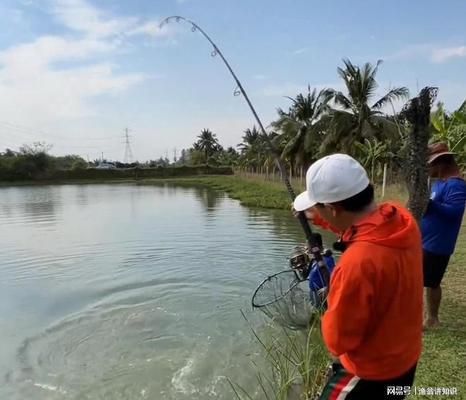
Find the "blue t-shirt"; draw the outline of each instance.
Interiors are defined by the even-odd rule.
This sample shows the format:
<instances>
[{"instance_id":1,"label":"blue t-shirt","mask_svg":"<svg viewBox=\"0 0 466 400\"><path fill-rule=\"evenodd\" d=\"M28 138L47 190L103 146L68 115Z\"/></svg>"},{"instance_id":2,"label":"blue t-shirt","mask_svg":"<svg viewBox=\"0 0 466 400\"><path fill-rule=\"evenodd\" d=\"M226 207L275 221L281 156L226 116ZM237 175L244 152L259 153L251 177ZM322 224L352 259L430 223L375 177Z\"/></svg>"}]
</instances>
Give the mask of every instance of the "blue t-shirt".
<instances>
[{"instance_id":1,"label":"blue t-shirt","mask_svg":"<svg viewBox=\"0 0 466 400\"><path fill-rule=\"evenodd\" d=\"M311 270L309 276L309 287L311 292L315 292L325 287L325 283L322 276L320 272L316 261L312 262ZM335 266L335 259L331 256L323 256L327 266L330 274L331 274Z\"/></svg>"},{"instance_id":2,"label":"blue t-shirt","mask_svg":"<svg viewBox=\"0 0 466 400\"><path fill-rule=\"evenodd\" d=\"M439 180L434 183L432 187L430 201L421 223L421 227L423 242L423 247L425 250L438 255L449 255L453 254L464 214L466 201L466 184L464 180L460 178L450 178L446 180Z\"/></svg>"}]
</instances>

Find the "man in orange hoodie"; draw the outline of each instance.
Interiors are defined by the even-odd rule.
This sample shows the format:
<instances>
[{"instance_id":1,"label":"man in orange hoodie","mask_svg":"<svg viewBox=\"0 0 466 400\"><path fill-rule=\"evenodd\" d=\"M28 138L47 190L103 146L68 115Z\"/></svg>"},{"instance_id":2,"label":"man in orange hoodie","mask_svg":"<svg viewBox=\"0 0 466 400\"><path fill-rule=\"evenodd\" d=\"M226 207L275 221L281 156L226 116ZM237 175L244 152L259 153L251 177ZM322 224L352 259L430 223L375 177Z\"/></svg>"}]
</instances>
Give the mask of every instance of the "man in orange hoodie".
<instances>
[{"instance_id":1,"label":"man in orange hoodie","mask_svg":"<svg viewBox=\"0 0 466 400\"><path fill-rule=\"evenodd\" d=\"M416 222L409 212L401 206L389 203L377 205L374 200L374 190L363 167L349 155L333 154L317 161L308 169L306 177L307 189L294 200L294 210L306 212L309 219L339 233L345 249L332 274L328 296L328 307L322 319L322 331L325 344L335 360L333 374L319 399L354 400L403 399L410 392L422 346L423 290L422 249L421 234Z\"/></svg>"}]
</instances>

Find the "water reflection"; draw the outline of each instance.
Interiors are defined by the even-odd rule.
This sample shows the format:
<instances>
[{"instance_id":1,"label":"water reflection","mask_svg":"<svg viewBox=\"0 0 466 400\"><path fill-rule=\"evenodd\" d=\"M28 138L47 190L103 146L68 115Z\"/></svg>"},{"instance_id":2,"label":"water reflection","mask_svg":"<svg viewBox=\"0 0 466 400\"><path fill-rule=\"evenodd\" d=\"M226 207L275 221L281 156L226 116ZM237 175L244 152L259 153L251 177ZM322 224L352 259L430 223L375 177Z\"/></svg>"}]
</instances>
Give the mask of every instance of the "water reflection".
<instances>
[{"instance_id":1,"label":"water reflection","mask_svg":"<svg viewBox=\"0 0 466 400\"><path fill-rule=\"evenodd\" d=\"M248 208L249 224L262 224L265 218L269 221L270 227L276 235L296 241L296 243L305 243L306 240L304 232L298 219L294 218L291 213L285 210L275 210L253 209ZM329 231L320 229L319 227L311 226L312 230L320 233L323 238L324 247L331 248L336 239L336 235Z\"/></svg>"},{"instance_id":2,"label":"water reflection","mask_svg":"<svg viewBox=\"0 0 466 400\"><path fill-rule=\"evenodd\" d=\"M182 192L186 192L188 188L190 192L194 194L196 198L206 211L214 211L219 208L221 201L226 198L226 194L224 192L205 187L195 183L183 182L182 184L170 183L162 183L160 184L156 183L156 185L162 185L166 189L166 193L170 196L174 196L178 195Z\"/></svg>"},{"instance_id":3,"label":"water reflection","mask_svg":"<svg viewBox=\"0 0 466 400\"><path fill-rule=\"evenodd\" d=\"M76 204L80 206L87 206L89 202L89 185L77 185L76 188Z\"/></svg>"},{"instance_id":4,"label":"water reflection","mask_svg":"<svg viewBox=\"0 0 466 400\"><path fill-rule=\"evenodd\" d=\"M46 186L34 187L34 191L27 187L2 188L0 192L1 214L1 218L14 223L27 223L33 225L46 226L55 224L60 217L62 205L62 196L60 187Z\"/></svg>"},{"instance_id":5,"label":"water reflection","mask_svg":"<svg viewBox=\"0 0 466 400\"><path fill-rule=\"evenodd\" d=\"M193 190L196 197L208 213L217 210L221 201L225 198L225 194L219 191L206 188L202 187L194 187Z\"/></svg>"}]
</instances>

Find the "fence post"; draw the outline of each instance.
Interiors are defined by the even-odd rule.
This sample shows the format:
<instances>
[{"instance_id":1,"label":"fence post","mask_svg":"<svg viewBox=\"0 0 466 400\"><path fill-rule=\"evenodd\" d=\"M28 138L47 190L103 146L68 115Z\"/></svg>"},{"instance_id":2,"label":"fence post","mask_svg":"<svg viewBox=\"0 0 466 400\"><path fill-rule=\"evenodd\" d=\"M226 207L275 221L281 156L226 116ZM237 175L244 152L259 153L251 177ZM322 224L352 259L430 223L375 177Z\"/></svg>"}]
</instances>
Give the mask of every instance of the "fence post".
<instances>
[{"instance_id":1,"label":"fence post","mask_svg":"<svg viewBox=\"0 0 466 400\"><path fill-rule=\"evenodd\" d=\"M387 163L384 163L383 171L383 175L382 192L382 198L384 198L385 194L386 183L387 177Z\"/></svg>"}]
</instances>

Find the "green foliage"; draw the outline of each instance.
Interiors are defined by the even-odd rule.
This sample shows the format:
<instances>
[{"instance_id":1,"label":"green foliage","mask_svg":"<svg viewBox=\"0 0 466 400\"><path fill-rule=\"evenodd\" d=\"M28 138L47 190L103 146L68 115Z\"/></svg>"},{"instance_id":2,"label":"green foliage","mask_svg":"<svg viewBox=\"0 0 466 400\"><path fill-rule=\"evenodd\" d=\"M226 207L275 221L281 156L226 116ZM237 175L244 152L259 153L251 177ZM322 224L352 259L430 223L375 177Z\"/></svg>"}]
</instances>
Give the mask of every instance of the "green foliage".
<instances>
[{"instance_id":1,"label":"green foliage","mask_svg":"<svg viewBox=\"0 0 466 400\"><path fill-rule=\"evenodd\" d=\"M254 125L252 129L249 128L245 130L242 139L242 143L238 144L241 156L238 165L244 168L257 172L268 165L274 157L266 139ZM273 139L276 135L270 134L269 138Z\"/></svg>"},{"instance_id":2,"label":"green foliage","mask_svg":"<svg viewBox=\"0 0 466 400\"><path fill-rule=\"evenodd\" d=\"M355 143L363 143L365 138L375 138L379 140L384 140L396 137L398 130L393 118L388 117L382 110L395 100L408 98L408 89L404 87L395 88L376 101L372 100L378 87L376 77L381 61L378 61L375 67L368 63L360 67L353 64L348 60L343 60L344 68L337 69L339 75L344 82L347 94L339 91L333 91L333 99L335 106L331 111L331 122L325 139L322 145L322 151L326 152L333 151L343 151L351 154Z\"/></svg>"},{"instance_id":3,"label":"green foliage","mask_svg":"<svg viewBox=\"0 0 466 400\"><path fill-rule=\"evenodd\" d=\"M81 158L79 159L74 160L71 167L72 170L82 170L87 168L88 167L88 163L83 159Z\"/></svg>"},{"instance_id":4,"label":"green foliage","mask_svg":"<svg viewBox=\"0 0 466 400\"><path fill-rule=\"evenodd\" d=\"M204 153L205 161L207 161L213 154L222 150L222 149L215 134L214 134L208 129L203 129L198 137L198 141L194 144L194 149L200 151Z\"/></svg>"},{"instance_id":5,"label":"green foliage","mask_svg":"<svg viewBox=\"0 0 466 400\"><path fill-rule=\"evenodd\" d=\"M171 166L168 159L163 158L149 163L150 168L141 168L139 164L125 165L117 162L118 169L105 169L87 168L94 166L75 154L62 157L55 157L46 153L50 147L43 144L34 144L30 146L22 146L18 153L8 149L0 155L0 181L59 181L78 180L101 181L124 179L163 178L181 176L218 174L216 175L233 174L232 169L217 162L210 165L199 164L194 166L183 165ZM233 157L234 151L230 150L225 153Z\"/></svg>"},{"instance_id":6,"label":"green foliage","mask_svg":"<svg viewBox=\"0 0 466 400\"><path fill-rule=\"evenodd\" d=\"M279 119L271 123L272 127L280 131L281 133L280 141L283 147L282 154L283 158L293 164L303 165L314 159L321 142L322 142L325 129L328 124L329 102L332 96L332 91L325 89L317 93L316 89L311 90L309 85L307 95L299 94L294 98L288 97L292 102L291 108L286 112L279 108L277 111L279 115Z\"/></svg>"},{"instance_id":7,"label":"green foliage","mask_svg":"<svg viewBox=\"0 0 466 400\"><path fill-rule=\"evenodd\" d=\"M364 139L364 143L356 142L355 146L358 152L357 153L358 158L362 165L367 169L371 171L371 180L373 181L381 171L382 167L382 163L388 159L388 143L383 143L374 138L368 139Z\"/></svg>"},{"instance_id":8,"label":"green foliage","mask_svg":"<svg viewBox=\"0 0 466 400\"><path fill-rule=\"evenodd\" d=\"M77 155L68 155L64 156L54 157L54 165L55 169L61 170L72 169L80 165L83 169L87 167L87 162L81 157Z\"/></svg>"},{"instance_id":9,"label":"green foliage","mask_svg":"<svg viewBox=\"0 0 466 400\"><path fill-rule=\"evenodd\" d=\"M458 109L451 113L448 113L445 109L443 103L438 103L437 108L431 115L431 122L433 134L432 141L441 141L447 143L450 149L458 154L457 158L459 163L464 166L466 163L466 100Z\"/></svg>"},{"instance_id":10,"label":"green foliage","mask_svg":"<svg viewBox=\"0 0 466 400\"><path fill-rule=\"evenodd\" d=\"M44 142L35 142L31 145L26 144L19 148L19 154L28 155L49 154L47 153L52 149L52 145L47 144Z\"/></svg>"},{"instance_id":11,"label":"green foliage","mask_svg":"<svg viewBox=\"0 0 466 400\"><path fill-rule=\"evenodd\" d=\"M0 155L0 180L15 180L34 179L44 175L53 168L53 158L46 153L51 148L43 143L37 142L31 146L27 145L22 146L18 152L14 152L8 149L4 153Z\"/></svg>"},{"instance_id":12,"label":"green foliage","mask_svg":"<svg viewBox=\"0 0 466 400\"><path fill-rule=\"evenodd\" d=\"M189 150L189 158L188 165L194 165L192 166L198 165L202 165L207 163L207 159L205 153L198 149L194 148Z\"/></svg>"}]
</instances>

